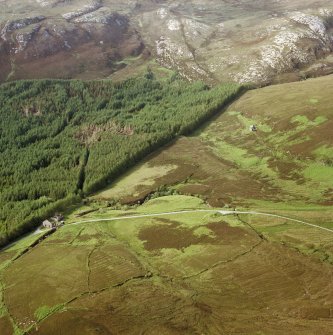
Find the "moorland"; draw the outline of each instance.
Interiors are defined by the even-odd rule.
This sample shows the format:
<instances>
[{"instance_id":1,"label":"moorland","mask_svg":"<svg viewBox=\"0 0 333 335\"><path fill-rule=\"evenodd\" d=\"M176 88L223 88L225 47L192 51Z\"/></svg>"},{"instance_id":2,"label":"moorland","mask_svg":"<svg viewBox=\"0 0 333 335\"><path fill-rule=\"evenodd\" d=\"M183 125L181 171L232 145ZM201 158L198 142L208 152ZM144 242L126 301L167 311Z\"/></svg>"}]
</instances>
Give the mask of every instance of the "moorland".
<instances>
[{"instance_id":1,"label":"moorland","mask_svg":"<svg viewBox=\"0 0 333 335\"><path fill-rule=\"evenodd\" d=\"M333 84L333 9L331 0L244 0L240 1L114 0L0 0L0 248L0 335L107 335L116 334L181 335L185 334L240 335L333 335L333 114L332 106ZM65 222L48 228L57 213Z\"/></svg>"},{"instance_id":2,"label":"moorland","mask_svg":"<svg viewBox=\"0 0 333 335\"><path fill-rule=\"evenodd\" d=\"M175 137L173 141L154 152L104 189L84 197L81 202L68 205L65 210L65 225L56 231L38 230L10 245L1 252L1 313L0 324L1 334L161 334L312 334L317 333L332 334L332 264L333 260L332 165L331 109L329 103L332 92L332 76L248 91L195 131ZM252 124L258 125L255 133L250 128ZM276 216L265 216L260 213L269 213Z\"/></svg>"}]
</instances>

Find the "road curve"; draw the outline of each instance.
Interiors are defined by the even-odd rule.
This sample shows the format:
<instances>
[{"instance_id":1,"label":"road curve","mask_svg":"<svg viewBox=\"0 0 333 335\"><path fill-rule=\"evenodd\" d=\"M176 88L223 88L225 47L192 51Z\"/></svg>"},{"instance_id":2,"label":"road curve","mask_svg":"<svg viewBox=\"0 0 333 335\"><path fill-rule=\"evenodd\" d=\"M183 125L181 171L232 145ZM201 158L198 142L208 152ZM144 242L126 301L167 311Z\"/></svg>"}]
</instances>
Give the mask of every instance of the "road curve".
<instances>
[{"instance_id":1,"label":"road curve","mask_svg":"<svg viewBox=\"0 0 333 335\"><path fill-rule=\"evenodd\" d=\"M116 217L112 218L100 219L95 219L75 222L71 224L63 226L65 227L73 224L75 225L79 224L88 223L108 221L112 221L128 219L135 219L149 217L167 216L172 215L177 215L181 214L202 212L213 213L219 213L223 215L245 214L263 216L273 217L295 222L312 227L333 233L333 229L328 228L306 222L301 220L295 219L285 216L274 214L260 212L252 211L242 211L232 210L234 211L222 210L217 209L215 210L187 210L170 212L166 212L151 214L147 214L128 216Z\"/></svg>"}]
</instances>

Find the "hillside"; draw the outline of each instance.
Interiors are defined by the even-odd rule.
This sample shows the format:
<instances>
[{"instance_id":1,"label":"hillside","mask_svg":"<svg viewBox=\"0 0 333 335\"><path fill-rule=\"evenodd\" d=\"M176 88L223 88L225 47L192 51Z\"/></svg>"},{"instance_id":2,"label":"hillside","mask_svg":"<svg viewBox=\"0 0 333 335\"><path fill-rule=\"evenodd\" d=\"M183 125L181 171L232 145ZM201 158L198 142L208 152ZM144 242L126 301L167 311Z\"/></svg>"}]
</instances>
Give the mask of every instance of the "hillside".
<instances>
[{"instance_id":1,"label":"hillside","mask_svg":"<svg viewBox=\"0 0 333 335\"><path fill-rule=\"evenodd\" d=\"M332 149L332 111L330 104L333 91L333 76L248 91L200 129L187 136L182 136L149 156L103 190L85 198L81 203L66 208L65 215L66 224L55 232L42 230L23 238L0 252L0 333L6 335L23 335L162 334L174 335L207 334L255 334L294 335L333 334L333 291L332 278L333 272ZM239 88L230 86L209 90L201 84L182 87L180 82L160 83L146 79L128 82L120 92L112 84L101 82L84 83L86 99L97 88L111 92L111 97L124 91L130 95L134 88L151 85L167 90L158 104L158 119L154 113L156 92L153 88L148 96L141 96L149 101L149 113L138 112L137 122L130 118L136 134L146 137L145 131L137 133L141 123L150 115L164 130L168 128L169 115L182 126L179 115L192 119L195 105L202 113L200 102L222 103ZM73 116L60 138L78 134L71 142L84 151L85 146L79 143L85 138L78 130L108 112L106 107L99 112L91 108L88 114L82 109L82 120L75 125ZM104 158L99 161L91 158L99 146L89 140L90 155L83 190L89 186ZM101 133L100 147L108 147L117 137ZM80 82L47 82L52 91L57 84L65 89ZM36 85L30 81L1 87L9 91L22 85ZM168 119L161 121L161 103L172 105L165 112ZM126 105L118 117L129 115L125 112L135 99L126 100ZM254 124L258 127L256 133L249 128ZM180 133L171 131L170 138ZM25 120L33 116L19 115ZM60 140L55 136L46 141Z\"/></svg>"},{"instance_id":2,"label":"hillside","mask_svg":"<svg viewBox=\"0 0 333 335\"><path fill-rule=\"evenodd\" d=\"M0 0L0 335L333 335L333 0Z\"/></svg>"},{"instance_id":3,"label":"hillside","mask_svg":"<svg viewBox=\"0 0 333 335\"><path fill-rule=\"evenodd\" d=\"M118 191L123 202L135 200L145 196L160 186L167 184L184 193L201 195L213 206L222 206L226 205L253 207L267 201L271 203L321 205L329 207L333 205L333 134L333 111L331 105L331 99L333 92L333 75L295 83L272 86L247 92L214 120L190 137L183 137L136 168L129 177L141 186L124 192L116 186L99 195L103 198L118 198ZM156 179L155 183L146 185L140 179L147 167L164 170L164 166L175 166L171 171ZM250 125L256 125L257 131L250 131Z\"/></svg>"},{"instance_id":4,"label":"hillside","mask_svg":"<svg viewBox=\"0 0 333 335\"><path fill-rule=\"evenodd\" d=\"M82 195L97 190L143 157L175 137L192 130L204 120L218 111L226 103L240 93L241 88L236 84L223 85L210 89L205 84L198 82L190 85L174 77L164 81L155 80L153 72L147 72L146 77L134 79L118 84L107 81L93 81L89 82L45 80L41 81L20 81L0 86L0 151L1 155L0 170L1 189L0 194L1 213L0 218L0 244L5 244L9 240L29 230L56 211L79 200Z\"/></svg>"},{"instance_id":5,"label":"hillside","mask_svg":"<svg viewBox=\"0 0 333 335\"><path fill-rule=\"evenodd\" d=\"M118 69L122 68L122 60L128 57L138 56L144 53L144 45L139 35L131 25L125 13L120 13L122 6L120 1L116 7L110 0L107 7L103 6L103 1L60 1L56 0L46 1L27 1L8 0L0 2L0 53L1 57L0 68L0 81L18 79L43 78L73 78L84 79L105 78Z\"/></svg>"},{"instance_id":6,"label":"hillside","mask_svg":"<svg viewBox=\"0 0 333 335\"><path fill-rule=\"evenodd\" d=\"M126 2L117 0L73 0L69 1L55 0L31 0L22 2L17 0L1 0L0 5L0 81L36 78L68 78L89 79L113 77L122 79L141 71L149 64L154 67L156 61L162 66L176 70L185 78L192 80L203 80L208 84L225 81L263 85L274 82L294 81L312 76L332 73L333 64L332 51L333 8L331 0L293 0L272 0L198 1L192 0L185 3L173 0L154 1L150 0L131 0Z\"/></svg>"}]
</instances>

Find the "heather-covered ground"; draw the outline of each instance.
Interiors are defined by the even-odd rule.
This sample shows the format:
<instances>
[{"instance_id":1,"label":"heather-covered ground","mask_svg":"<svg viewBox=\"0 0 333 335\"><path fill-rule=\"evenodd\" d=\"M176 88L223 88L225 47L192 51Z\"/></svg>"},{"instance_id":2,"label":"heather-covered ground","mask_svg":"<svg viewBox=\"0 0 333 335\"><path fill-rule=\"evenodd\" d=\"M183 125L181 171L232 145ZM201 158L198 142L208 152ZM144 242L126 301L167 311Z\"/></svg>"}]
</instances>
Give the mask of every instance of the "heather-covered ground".
<instances>
[{"instance_id":1,"label":"heather-covered ground","mask_svg":"<svg viewBox=\"0 0 333 335\"><path fill-rule=\"evenodd\" d=\"M42 241L41 234L25 237L0 253L0 278L1 282L0 325L1 334L63 334L231 334L332 334L333 289L332 152L332 112L330 106L332 91L332 76L298 83L269 87L248 92L192 136L182 137L154 154L102 191L83 201L81 205L67 208L66 225ZM251 124L257 124L257 133L250 130ZM259 213L271 213L279 216L264 216Z\"/></svg>"}]
</instances>

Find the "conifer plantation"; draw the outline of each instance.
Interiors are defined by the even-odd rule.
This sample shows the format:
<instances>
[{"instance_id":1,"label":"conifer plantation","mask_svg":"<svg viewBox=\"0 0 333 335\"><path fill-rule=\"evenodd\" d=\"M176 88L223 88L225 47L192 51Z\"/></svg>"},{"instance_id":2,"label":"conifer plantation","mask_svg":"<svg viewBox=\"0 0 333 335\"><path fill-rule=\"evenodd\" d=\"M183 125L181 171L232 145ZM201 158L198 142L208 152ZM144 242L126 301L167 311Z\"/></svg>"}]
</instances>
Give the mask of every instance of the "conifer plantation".
<instances>
[{"instance_id":1,"label":"conifer plantation","mask_svg":"<svg viewBox=\"0 0 333 335\"><path fill-rule=\"evenodd\" d=\"M0 244L4 245L14 238L40 224L41 220L51 215L56 211L80 200L83 196L98 190L146 155L178 136L189 132L213 115L242 91L242 87L235 84L226 84L211 88L200 82L189 84L175 77L167 81L157 81L152 73L148 72L144 77L117 83L109 81L81 81L47 80L19 81L0 85L0 207Z\"/></svg>"}]
</instances>

